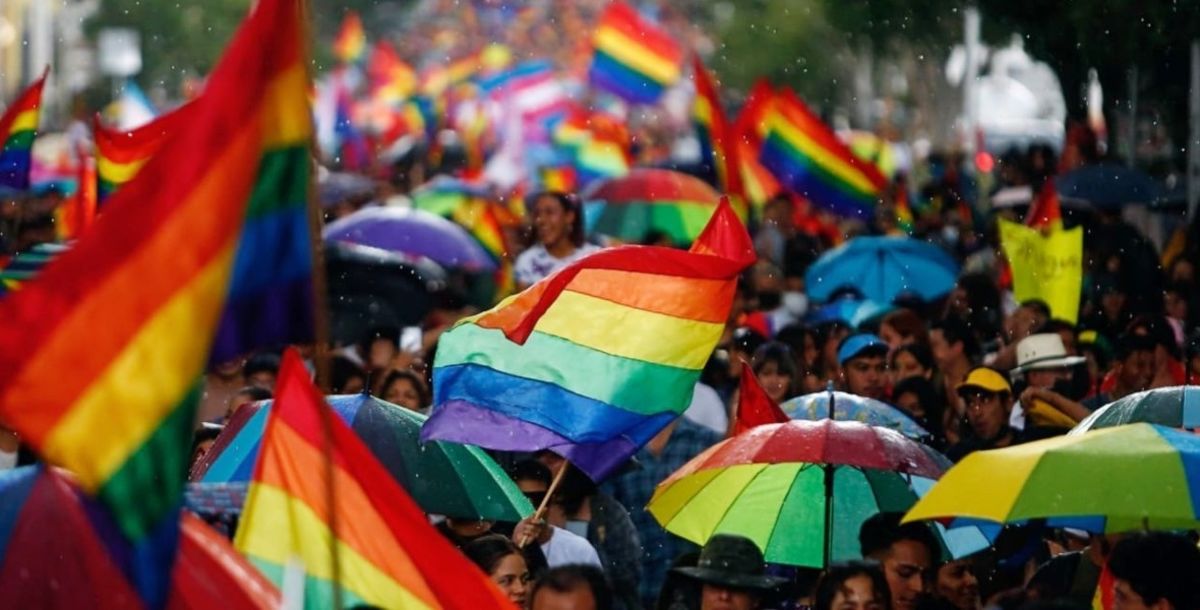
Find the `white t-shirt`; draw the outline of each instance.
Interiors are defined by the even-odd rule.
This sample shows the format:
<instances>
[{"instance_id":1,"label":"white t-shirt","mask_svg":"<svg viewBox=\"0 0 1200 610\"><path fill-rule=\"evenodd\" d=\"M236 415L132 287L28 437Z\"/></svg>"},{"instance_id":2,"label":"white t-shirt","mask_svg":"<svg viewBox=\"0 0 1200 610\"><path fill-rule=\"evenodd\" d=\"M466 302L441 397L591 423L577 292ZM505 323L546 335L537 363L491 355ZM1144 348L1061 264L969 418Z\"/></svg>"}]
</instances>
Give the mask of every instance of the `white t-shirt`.
<instances>
[{"instance_id":1,"label":"white t-shirt","mask_svg":"<svg viewBox=\"0 0 1200 610\"><path fill-rule=\"evenodd\" d=\"M597 553L588 540L562 528L551 526L553 532L550 540L540 546L550 568L566 565L577 564L593 565L599 568L603 568Z\"/></svg>"},{"instance_id":2,"label":"white t-shirt","mask_svg":"<svg viewBox=\"0 0 1200 610\"><path fill-rule=\"evenodd\" d=\"M514 267L515 278L518 283L530 285L546 277L565 266L581 258L600 250L596 245L585 243L568 256L563 258L557 258L550 254L542 244L537 244L523 252L517 257Z\"/></svg>"}]
</instances>

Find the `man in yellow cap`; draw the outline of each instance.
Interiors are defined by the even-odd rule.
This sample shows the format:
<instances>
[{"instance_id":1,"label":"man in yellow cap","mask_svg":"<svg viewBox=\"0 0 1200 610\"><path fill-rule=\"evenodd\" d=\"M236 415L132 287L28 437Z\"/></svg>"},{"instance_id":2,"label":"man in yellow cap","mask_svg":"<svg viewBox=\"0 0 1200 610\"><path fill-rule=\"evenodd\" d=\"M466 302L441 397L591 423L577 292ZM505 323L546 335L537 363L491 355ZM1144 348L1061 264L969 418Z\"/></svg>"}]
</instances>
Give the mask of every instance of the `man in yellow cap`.
<instances>
[{"instance_id":1,"label":"man in yellow cap","mask_svg":"<svg viewBox=\"0 0 1200 610\"><path fill-rule=\"evenodd\" d=\"M974 451L1005 447L1023 442L1018 433L1008 425L1014 402L1011 386L1003 374L989 367L976 367L970 371L962 383L957 386L956 391L963 401L969 430L962 440L947 451L947 457L956 462Z\"/></svg>"}]
</instances>

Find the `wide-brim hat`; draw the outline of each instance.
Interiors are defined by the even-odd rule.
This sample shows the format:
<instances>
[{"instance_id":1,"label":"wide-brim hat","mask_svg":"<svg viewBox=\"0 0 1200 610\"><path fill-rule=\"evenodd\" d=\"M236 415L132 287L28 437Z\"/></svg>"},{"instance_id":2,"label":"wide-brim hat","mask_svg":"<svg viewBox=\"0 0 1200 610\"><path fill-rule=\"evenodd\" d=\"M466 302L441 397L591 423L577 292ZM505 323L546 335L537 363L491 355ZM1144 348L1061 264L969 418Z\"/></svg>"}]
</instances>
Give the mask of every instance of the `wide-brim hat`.
<instances>
[{"instance_id":1,"label":"wide-brim hat","mask_svg":"<svg viewBox=\"0 0 1200 610\"><path fill-rule=\"evenodd\" d=\"M751 539L740 536L725 534L716 534L702 548L697 565L693 566L675 568L673 571L703 583L711 584L733 589L768 590L774 589L785 583L786 579L765 574L765 562L762 553Z\"/></svg>"},{"instance_id":2,"label":"wide-brim hat","mask_svg":"<svg viewBox=\"0 0 1200 610\"><path fill-rule=\"evenodd\" d=\"M1018 365L1011 372L1018 373L1034 370L1070 367L1086 361L1084 356L1068 356L1061 337L1056 333L1041 333L1028 336L1019 342L1016 347Z\"/></svg>"}]
</instances>

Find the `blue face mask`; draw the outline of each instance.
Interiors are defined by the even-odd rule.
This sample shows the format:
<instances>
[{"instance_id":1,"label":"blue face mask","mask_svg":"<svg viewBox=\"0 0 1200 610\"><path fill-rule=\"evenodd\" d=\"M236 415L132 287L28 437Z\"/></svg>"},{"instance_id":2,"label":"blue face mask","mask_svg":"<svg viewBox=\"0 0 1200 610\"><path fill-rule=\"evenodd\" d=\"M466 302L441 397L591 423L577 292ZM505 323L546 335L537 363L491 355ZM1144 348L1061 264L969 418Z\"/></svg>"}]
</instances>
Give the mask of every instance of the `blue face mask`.
<instances>
[{"instance_id":1,"label":"blue face mask","mask_svg":"<svg viewBox=\"0 0 1200 610\"><path fill-rule=\"evenodd\" d=\"M587 536L589 522L580 520L568 520L565 525L566 530L586 539Z\"/></svg>"}]
</instances>

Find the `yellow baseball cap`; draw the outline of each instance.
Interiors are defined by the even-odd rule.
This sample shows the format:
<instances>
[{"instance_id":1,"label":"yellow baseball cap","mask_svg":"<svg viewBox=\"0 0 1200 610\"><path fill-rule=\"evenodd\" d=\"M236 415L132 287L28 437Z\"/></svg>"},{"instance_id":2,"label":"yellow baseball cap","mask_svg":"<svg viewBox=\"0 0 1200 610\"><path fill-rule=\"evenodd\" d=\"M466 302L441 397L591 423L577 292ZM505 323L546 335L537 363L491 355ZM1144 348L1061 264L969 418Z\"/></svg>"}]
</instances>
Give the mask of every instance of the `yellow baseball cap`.
<instances>
[{"instance_id":1,"label":"yellow baseball cap","mask_svg":"<svg viewBox=\"0 0 1200 610\"><path fill-rule=\"evenodd\" d=\"M1008 380L1001 374L993 369L986 367L977 367L969 372L965 380L957 386L956 390L961 396L965 390L975 389L982 390L992 394L1006 392L1011 394L1012 390Z\"/></svg>"}]
</instances>

